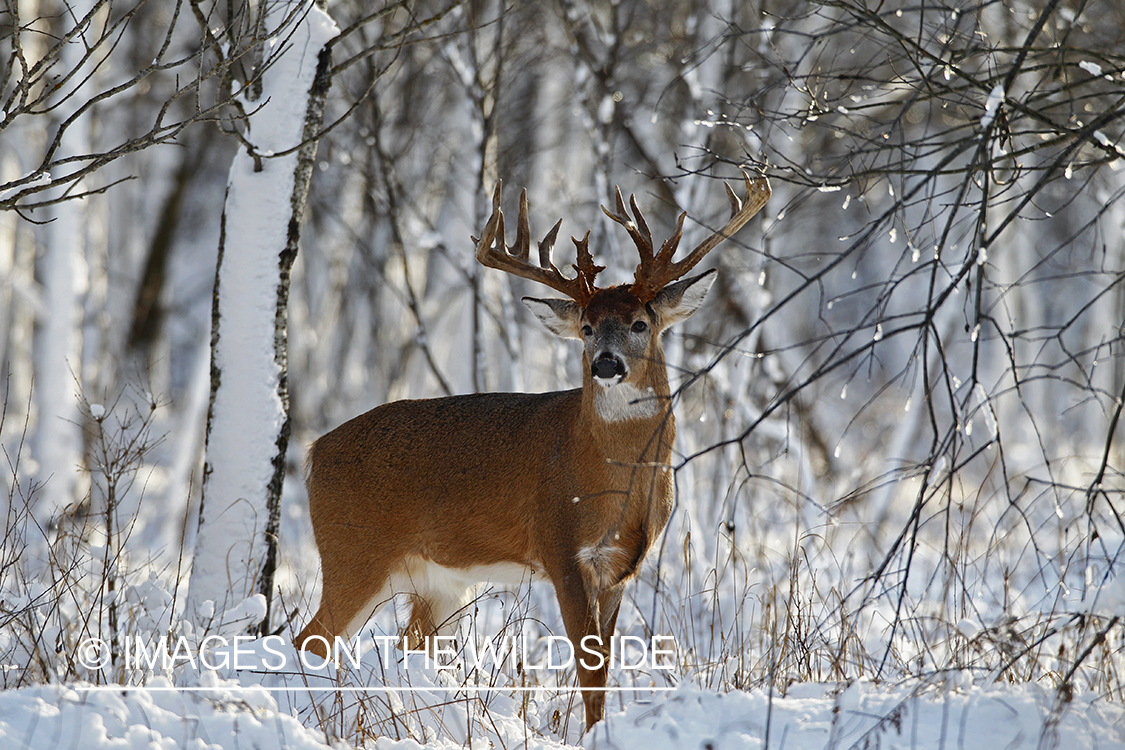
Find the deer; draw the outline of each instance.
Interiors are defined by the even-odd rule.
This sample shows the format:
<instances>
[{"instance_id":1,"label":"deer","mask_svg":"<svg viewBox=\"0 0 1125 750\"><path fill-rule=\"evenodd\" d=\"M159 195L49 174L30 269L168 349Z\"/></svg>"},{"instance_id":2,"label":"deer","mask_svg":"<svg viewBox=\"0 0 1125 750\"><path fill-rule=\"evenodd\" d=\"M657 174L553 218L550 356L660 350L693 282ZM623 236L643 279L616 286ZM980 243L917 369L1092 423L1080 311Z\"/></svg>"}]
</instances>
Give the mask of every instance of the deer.
<instances>
[{"instance_id":1,"label":"deer","mask_svg":"<svg viewBox=\"0 0 1125 750\"><path fill-rule=\"evenodd\" d=\"M608 218L625 228L641 257L632 282L599 289L587 235L577 240L573 277L562 274L551 260L561 218L538 245L539 266L531 264L527 190L521 191L515 246L506 246L501 181L494 188L492 213L475 244L475 257L483 266L544 285L566 299L523 297L524 303L554 335L583 342L581 388L545 393L484 393L385 403L333 429L311 445L307 465L308 508L321 563L322 594L318 611L294 640L295 646L327 659L334 638L351 638L379 608L398 594L408 594L411 610L399 647L417 649L428 636L456 632L461 612L482 582L521 585L531 574L552 582L568 640L577 654L600 654L574 662L588 730L603 717L609 661L606 657L625 587L665 528L673 507L672 452L676 426L661 334L699 309L716 277L716 269L684 278L708 253L747 223L771 197L769 180L741 172L747 197L743 200L724 182L731 209L730 220L679 261L674 260L687 213L681 213L673 234L655 252L649 228L632 195L629 215L618 187L614 212L601 206Z\"/></svg>"}]
</instances>

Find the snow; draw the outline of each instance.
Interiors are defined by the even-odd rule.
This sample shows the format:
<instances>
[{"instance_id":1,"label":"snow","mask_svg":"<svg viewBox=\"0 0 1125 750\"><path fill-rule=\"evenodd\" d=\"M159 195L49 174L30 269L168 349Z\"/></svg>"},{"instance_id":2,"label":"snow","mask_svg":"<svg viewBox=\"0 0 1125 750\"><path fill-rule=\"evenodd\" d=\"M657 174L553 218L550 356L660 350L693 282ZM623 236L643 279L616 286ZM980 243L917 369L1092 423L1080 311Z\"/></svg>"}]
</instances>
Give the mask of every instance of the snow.
<instances>
[{"instance_id":1,"label":"snow","mask_svg":"<svg viewBox=\"0 0 1125 750\"><path fill-rule=\"evenodd\" d=\"M978 750L1059 747L1112 749L1125 747L1125 708L1090 694L1075 695L1067 702L1059 702L1053 689L1031 684L962 688L957 674L943 684L884 688L864 681L846 685L811 683L792 686L785 697L762 690L722 693L688 687L631 699L620 711L614 694L609 697L607 719L580 740L584 748L658 750L688 748L776 748L817 750L828 747L924 747ZM0 746L27 750L137 748L212 750L254 747L261 750L331 748L323 733L307 726L281 707L292 694L245 686L208 672L198 689L176 689L164 678L155 678L146 689L125 690L87 685L50 685L0 692ZM490 747L486 737L478 736L461 746L447 740L420 744L415 739L382 737L373 743L378 749L413 748ZM566 748L553 738L535 734L512 738L527 748ZM509 710L497 709L496 723L517 721L518 700Z\"/></svg>"},{"instance_id":2,"label":"snow","mask_svg":"<svg viewBox=\"0 0 1125 750\"><path fill-rule=\"evenodd\" d=\"M967 638L973 638L980 632L981 628L979 624L967 618L964 618L957 623L957 630Z\"/></svg>"},{"instance_id":3,"label":"snow","mask_svg":"<svg viewBox=\"0 0 1125 750\"><path fill-rule=\"evenodd\" d=\"M1092 613L1104 615L1108 617L1119 616L1125 613L1125 575L1116 575L1090 591L1088 596L1094 602L1093 607L1088 608Z\"/></svg>"},{"instance_id":4,"label":"snow","mask_svg":"<svg viewBox=\"0 0 1125 750\"><path fill-rule=\"evenodd\" d=\"M0 746L28 750L53 750L57 748L108 749L199 750L225 748L284 748L302 750L327 747L322 736L302 725L295 717L279 712L272 696L264 691L233 691L218 689L205 693L174 690L158 681L151 689L126 692L83 685L48 685L0 693Z\"/></svg>"},{"instance_id":5,"label":"snow","mask_svg":"<svg viewBox=\"0 0 1125 750\"><path fill-rule=\"evenodd\" d=\"M991 91L987 99L985 106L985 113L980 120L982 129L986 129L990 127L1005 96L1005 91L1002 84L997 84Z\"/></svg>"},{"instance_id":6,"label":"snow","mask_svg":"<svg viewBox=\"0 0 1125 750\"><path fill-rule=\"evenodd\" d=\"M611 670L606 719L584 734L580 699L569 684L549 685L551 677L531 676L533 665L545 662L542 638L521 658L522 670L511 667L502 648L482 658L480 648L439 669L420 651L404 657L391 635L369 635L343 645L334 665L322 666L318 657L302 658L284 637L211 636L212 647L190 653L172 642L162 646L179 661L171 668L161 662L154 640L126 642L123 657L140 685L51 684L0 692L0 746L34 750L60 747L189 750L340 748L359 731L373 748L458 748L520 747L529 750L554 750L571 747L660 750L686 748L784 748L791 750L869 747L978 749L1009 748L1125 748L1125 705L1098 693L1057 691L1048 683L992 681L991 677L966 669L943 670L924 678L884 684L867 681L793 683L783 692L764 688L724 691L703 687L707 673L680 669L678 686L661 686L663 671L631 675L624 667ZM1124 587L1117 578L1106 581L1096 599L1099 610L1119 607ZM955 627L970 641L986 632L977 621L965 617ZM263 606L253 596L239 607L248 611ZM489 668L493 656L502 667Z\"/></svg>"},{"instance_id":7,"label":"snow","mask_svg":"<svg viewBox=\"0 0 1125 750\"><path fill-rule=\"evenodd\" d=\"M0 199L5 199L19 190L50 184L53 178L50 172L35 170L14 181L16 186L0 191ZM0 121L3 121L4 117L0 117Z\"/></svg>"},{"instance_id":8,"label":"snow","mask_svg":"<svg viewBox=\"0 0 1125 750\"><path fill-rule=\"evenodd\" d=\"M984 419L990 436L994 439L998 436L999 430L998 424L995 413L992 409L990 399L983 386L978 382L974 387L973 394L978 406L978 410Z\"/></svg>"},{"instance_id":9,"label":"snow","mask_svg":"<svg viewBox=\"0 0 1125 750\"><path fill-rule=\"evenodd\" d=\"M1094 76L1101 76L1103 71L1101 66L1096 63L1089 61L1083 61L1078 64L1080 68Z\"/></svg>"},{"instance_id":10,"label":"snow","mask_svg":"<svg viewBox=\"0 0 1125 750\"><path fill-rule=\"evenodd\" d=\"M675 750L686 747L723 748L764 748L768 745L796 750L832 747L940 747L987 750L1002 747L1015 748L1047 746L1084 747L1125 747L1125 712L1116 706L1109 710L1089 697L1078 697L1055 716L1054 692L1031 685L948 691L937 688L916 691L905 687L882 689L859 682L837 693L838 687L812 684L796 686L786 698L773 697L762 691L722 694L686 689L647 703L636 702L597 730L586 746L602 748L645 748L649 750ZM1065 738L1065 745L1057 745L1058 738Z\"/></svg>"}]
</instances>

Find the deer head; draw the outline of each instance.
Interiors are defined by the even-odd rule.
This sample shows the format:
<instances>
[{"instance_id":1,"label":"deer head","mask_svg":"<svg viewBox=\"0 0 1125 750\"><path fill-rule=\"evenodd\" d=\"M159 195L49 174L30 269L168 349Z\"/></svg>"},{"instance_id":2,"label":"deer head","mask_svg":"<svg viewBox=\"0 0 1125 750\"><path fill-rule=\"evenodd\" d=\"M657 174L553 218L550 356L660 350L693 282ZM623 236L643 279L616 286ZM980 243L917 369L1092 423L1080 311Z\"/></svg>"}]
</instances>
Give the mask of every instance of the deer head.
<instances>
[{"instance_id":1,"label":"deer head","mask_svg":"<svg viewBox=\"0 0 1125 750\"><path fill-rule=\"evenodd\" d=\"M484 265L546 285L569 299L523 298L524 303L557 336L584 341L584 366L589 381L607 389L624 384L630 390L654 389L666 375L660 337L667 328L691 316L703 302L715 277L714 271L680 280L723 240L733 235L760 210L772 193L766 178L753 179L743 170L746 195L745 202L724 182L731 209L730 220L679 261L673 260L681 240L686 212L680 213L675 230L656 253L650 229L634 197L630 195L631 216L618 187L614 212L601 206L608 217L625 228L640 254L632 283L605 288L596 286L596 276L605 268L594 263L588 245L589 231L582 239L572 238L578 252L573 277L564 276L550 258L562 221L557 222L538 245L539 267L530 263L530 236L526 189L521 192L515 246L506 248L504 237L504 216L501 209L502 183L498 182L493 195L493 212L479 240L474 237L476 259ZM639 407L634 411L645 412L643 396L629 401Z\"/></svg>"}]
</instances>

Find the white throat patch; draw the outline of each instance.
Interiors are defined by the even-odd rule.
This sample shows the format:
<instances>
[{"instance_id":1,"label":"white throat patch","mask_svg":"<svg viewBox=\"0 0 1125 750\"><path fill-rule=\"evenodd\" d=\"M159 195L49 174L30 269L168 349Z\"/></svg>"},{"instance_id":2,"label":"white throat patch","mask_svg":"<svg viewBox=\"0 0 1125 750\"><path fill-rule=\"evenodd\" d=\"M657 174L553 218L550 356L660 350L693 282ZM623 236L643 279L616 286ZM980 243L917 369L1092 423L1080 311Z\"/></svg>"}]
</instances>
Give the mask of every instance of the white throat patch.
<instances>
[{"instance_id":1,"label":"white throat patch","mask_svg":"<svg viewBox=\"0 0 1125 750\"><path fill-rule=\"evenodd\" d=\"M659 413L660 403L651 387L642 390L628 383L620 383L613 386L600 388L595 392L594 401L598 415L607 422L616 422L634 419L651 418Z\"/></svg>"}]
</instances>

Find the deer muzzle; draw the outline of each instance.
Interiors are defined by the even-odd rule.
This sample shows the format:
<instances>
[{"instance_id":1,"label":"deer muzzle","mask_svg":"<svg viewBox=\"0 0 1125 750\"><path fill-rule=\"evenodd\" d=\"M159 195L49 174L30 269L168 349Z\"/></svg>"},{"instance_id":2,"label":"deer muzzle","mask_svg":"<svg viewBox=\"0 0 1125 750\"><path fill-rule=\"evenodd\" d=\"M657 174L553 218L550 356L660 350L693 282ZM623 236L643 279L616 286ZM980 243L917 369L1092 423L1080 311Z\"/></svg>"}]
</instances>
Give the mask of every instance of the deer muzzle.
<instances>
[{"instance_id":1,"label":"deer muzzle","mask_svg":"<svg viewBox=\"0 0 1125 750\"><path fill-rule=\"evenodd\" d=\"M594 360L591 366L591 373L596 382L608 386L621 381L627 374L626 366L620 358L609 352L601 352Z\"/></svg>"}]
</instances>

